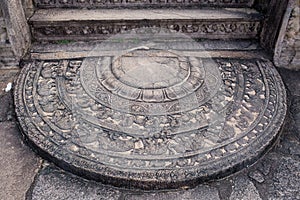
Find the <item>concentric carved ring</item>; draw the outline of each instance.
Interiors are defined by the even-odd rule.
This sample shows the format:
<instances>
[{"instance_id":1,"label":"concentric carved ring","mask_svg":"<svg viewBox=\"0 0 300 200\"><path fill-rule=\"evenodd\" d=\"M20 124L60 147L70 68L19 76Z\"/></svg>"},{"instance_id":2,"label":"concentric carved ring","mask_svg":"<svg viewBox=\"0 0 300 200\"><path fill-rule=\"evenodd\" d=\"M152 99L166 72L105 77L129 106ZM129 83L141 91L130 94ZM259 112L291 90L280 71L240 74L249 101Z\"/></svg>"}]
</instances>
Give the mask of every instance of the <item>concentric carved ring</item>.
<instances>
[{"instance_id":1,"label":"concentric carved ring","mask_svg":"<svg viewBox=\"0 0 300 200\"><path fill-rule=\"evenodd\" d=\"M206 73L201 65L201 59L182 57L168 51L156 50L147 51L145 50L137 50L113 59L113 61L108 60L104 60L103 64L107 66L97 67L97 73L101 83L108 90L124 98L136 101L153 102L165 102L181 98L197 90L202 84Z\"/></svg>"},{"instance_id":2,"label":"concentric carved ring","mask_svg":"<svg viewBox=\"0 0 300 200\"><path fill-rule=\"evenodd\" d=\"M27 140L44 155L62 167L73 172L90 178L119 186L139 187L144 189L175 188L187 185L193 185L211 178L221 177L255 161L274 141L284 120L286 109L285 89L280 77L270 61L258 59L245 60L237 59L213 59L196 56L178 55L168 51L152 50L135 50L119 56L115 55L92 58L51 61L34 61L23 68L16 85L15 94L16 113ZM173 97L168 89L179 86L177 90L173 89ZM145 95L147 90L151 91L151 95ZM137 93L144 95L133 95Z\"/></svg>"},{"instance_id":3,"label":"concentric carved ring","mask_svg":"<svg viewBox=\"0 0 300 200\"><path fill-rule=\"evenodd\" d=\"M118 56L91 58L87 58L83 61L80 73L81 75L81 82L86 92L99 103L118 110L143 115L150 115L153 110L152 114L165 114L188 110L196 107L208 100L215 94L222 83L218 69L216 64L212 63L204 65L202 59L189 56L180 56L172 52L163 50L134 50ZM189 103L180 103L180 101Z\"/></svg>"}]
</instances>

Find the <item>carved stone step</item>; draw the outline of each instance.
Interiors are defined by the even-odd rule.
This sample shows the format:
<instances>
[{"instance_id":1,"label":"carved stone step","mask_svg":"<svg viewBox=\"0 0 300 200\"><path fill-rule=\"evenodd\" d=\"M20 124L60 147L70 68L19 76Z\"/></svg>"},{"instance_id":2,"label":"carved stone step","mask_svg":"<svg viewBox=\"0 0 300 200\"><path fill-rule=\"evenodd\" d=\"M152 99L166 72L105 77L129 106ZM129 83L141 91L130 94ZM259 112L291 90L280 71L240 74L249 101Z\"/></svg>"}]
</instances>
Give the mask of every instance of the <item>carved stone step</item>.
<instances>
[{"instance_id":1,"label":"carved stone step","mask_svg":"<svg viewBox=\"0 0 300 200\"><path fill-rule=\"evenodd\" d=\"M117 34L127 35L129 37L138 33L142 37L144 33L160 34L179 33L183 33L188 37L202 39L249 39L258 38L260 31L260 23L262 16L254 10L250 9L197 9L185 10L163 9L137 9L129 10L125 9L119 10L112 9L106 10L92 10L60 9L38 9L30 20L31 27L34 39L38 41L77 40L103 40Z\"/></svg>"},{"instance_id":2,"label":"carved stone step","mask_svg":"<svg viewBox=\"0 0 300 200\"><path fill-rule=\"evenodd\" d=\"M178 7L182 8L185 7L252 7L254 0L35 0L35 3L38 8L93 8L91 9L98 8L155 8Z\"/></svg>"},{"instance_id":3,"label":"carved stone step","mask_svg":"<svg viewBox=\"0 0 300 200\"><path fill-rule=\"evenodd\" d=\"M18 119L28 141L42 155L69 171L93 179L118 186L137 187L144 189L173 188L192 186L207 180L223 177L255 162L273 143L277 138L286 113L286 98L285 89L280 77L273 65L268 59L245 52L234 57L235 51L218 53L203 50L191 51L188 46L196 47L198 43L191 39L185 49L172 48L167 42L165 47L154 45L156 38L127 45L114 43L110 46L115 49L108 49L109 44L97 43L89 54L72 57L72 53L65 57L46 54L30 61L23 68L15 87L15 106Z\"/></svg>"}]
</instances>

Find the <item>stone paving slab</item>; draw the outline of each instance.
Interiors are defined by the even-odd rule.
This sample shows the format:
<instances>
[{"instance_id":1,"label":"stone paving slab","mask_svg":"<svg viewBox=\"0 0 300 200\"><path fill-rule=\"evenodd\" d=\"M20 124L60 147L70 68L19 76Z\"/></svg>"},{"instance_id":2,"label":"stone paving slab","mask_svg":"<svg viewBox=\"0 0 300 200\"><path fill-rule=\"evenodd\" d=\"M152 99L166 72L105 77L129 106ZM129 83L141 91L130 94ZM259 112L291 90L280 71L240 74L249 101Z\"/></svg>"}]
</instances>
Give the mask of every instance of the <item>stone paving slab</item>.
<instances>
[{"instance_id":1,"label":"stone paving slab","mask_svg":"<svg viewBox=\"0 0 300 200\"><path fill-rule=\"evenodd\" d=\"M0 199L11 200L20 200L25 198L25 195L30 186L33 181L35 175L38 171L40 164L40 158L35 155L26 145L22 143L20 138L19 131L15 122L0 122L0 161L1 159L0 166L1 169L0 174Z\"/></svg>"},{"instance_id":2,"label":"stone paving slab","mask_svg":"<svg viewBox=\"0 0 300 200\"><path fill-rule=\"evenodd\" d=\"M170 191L149 191L145 192L138 190L128 190L117 188L86 180L63 171L51 165L43 168L36 179L36 182L34 183L28 199L32 199L36 200L41 199L53 200L64 199L99 199L126 200L163 199L161 200L170 199L179 200L183 199L196 200L209 199L252 200L267 200L272 199L276 200L287 199L300 199L298 188L300 178L298 173L300 165L300 161L290 157L284 157L279 154L272 153L263 160L252 167L240 173L226 179L213 182L204 185L200 185L194 188L188 189L188 188ZM253 177L253 173L261 175Z\"/></svg>"},{"instance_id":3,"label":"stone paving slab","mask_svg":"<svg viewBox=\"0 0 300 200\"><path fill-rule=\"evenodd\" d=\"M178 200L187 199L195 199L200 200L213 199L220 200L218 192L216 188L208 185L201 185L195 188L187 190L182 189L174 191L152 192L144 192L137 190L129 190L117 188L100 184L92 181L88 181L68 173L62 171L55 167L51 165L45 167L39 174L37 178L32 191L31 192L32 200L53 199L84 199L88 200L95 199L116 200L120 199L133 200L140 200L163 199L161 200L170 199Z\"/></svg>"},{"instance_id":4,"label":"stone paving slab","mask_svg":"<svg viewBox=\"0 0 300 200\"><path fill-rule=\"evenodd\" d=\"M0 70L0 115L0 122L7 121L11 121L13 118L14 112L13 105L13 101L11 93L12 92L14 79L17 75L19 73L19 69L9 69L11 70L5 69L1 69L3 70Z\"/></svg>"},{"instance_id":5,"label":"stone paving slab","mask_svg":"<svg viewBox=\"0 0 300 200\"><path fill-rule=\"evenodd\" d=\"M1 151L0 158L0 199L11 200L18 200L25 199L25 195L31 184L40 166L41 159L33 153L29 147L23 143L16 121L14 114L12 93L12 89L10 87L19 71L18 69L0 70L0 153Z\"/></svg>"},{"instance_id":6,"label":"stone paving slab","mask_svg":"<svg viewBox=\"0 0 300 200\"><path fill-rule=\"evenodd\" d=\"M300 161L290 157L285 157L275 153L271 153L266 158L249 169L226 179L198 186L191 189L181 189L173 191L158 191L154 192L149 191L145 192L136 190L128 190L116 188L91 181L86 180L63 171L51 165L43 168L36 179L29 196L28 199L37 200L43 199L52 200L64 199L68 200L75 199L85 199L89 200L96 199L126 200L163 199L161 200L170 199L179 200L184 199L193 200L216 199L227 200L225 199L236 200L267 200L272 199L276 200L287 199L300 199L299 192L299 182L300 178L298 173L300 165ZM259 176L253 176L252 173L259 174Z\"/></svg>"}]
</instances>

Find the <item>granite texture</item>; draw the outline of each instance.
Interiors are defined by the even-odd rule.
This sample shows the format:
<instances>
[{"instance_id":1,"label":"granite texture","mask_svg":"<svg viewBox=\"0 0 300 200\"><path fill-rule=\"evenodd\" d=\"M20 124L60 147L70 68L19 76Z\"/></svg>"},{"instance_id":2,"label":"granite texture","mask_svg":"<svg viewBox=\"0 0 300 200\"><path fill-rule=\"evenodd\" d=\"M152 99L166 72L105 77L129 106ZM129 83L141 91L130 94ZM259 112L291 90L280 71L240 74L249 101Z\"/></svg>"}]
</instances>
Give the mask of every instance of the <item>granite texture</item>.
<instances>
[{"instance_id":1,"label":"granite texture","mask_svg":"<svg viewBox=\"0 0 300 200\"><path fill-rule=\"evenodd\" d=\"M274 58L274 62L278 67L282 67L296 70L300 70L300 0L293 0L288 2L289 3L282 21L281 27L275 48Z\"/></svg>"},{"instance_id":2,"label":"granite texture","mask_svg":"<svg viewBox=\"0 0 300 200\"><path fill-rule=\"evenodd\" d=\"M0 3L0 7L5 23L5 28L7 32L6 37L2 26L2 30L0 33L4 38L6 46L0 46L0 51L5 51L8 46L11 49L14 55L5 56L1 56L0 52L0 66L7 66L17 66L20 60L26 53L29 47L31 42L30 33L29 27L24 13L23 6L21 0L2 0Z\"/></svg>"},{"instance_id":3,"label":"granite texture","mask_svg":"<svg viewBox=\"0 0 300 200\"><path fill-rule=\"evenodd\" d=\"M12 89L10 89L10 83L12 83L15 76L18 72L17 70L0 70L0 153L0 169L1 167L0 176L0 199L11 200L18 200L25 199L26 193L34 179L34 177L38 171L40 167L41 159L33 153L31 149L23 143L16 121L13 109Z\"/></svg>"}]
</instances>

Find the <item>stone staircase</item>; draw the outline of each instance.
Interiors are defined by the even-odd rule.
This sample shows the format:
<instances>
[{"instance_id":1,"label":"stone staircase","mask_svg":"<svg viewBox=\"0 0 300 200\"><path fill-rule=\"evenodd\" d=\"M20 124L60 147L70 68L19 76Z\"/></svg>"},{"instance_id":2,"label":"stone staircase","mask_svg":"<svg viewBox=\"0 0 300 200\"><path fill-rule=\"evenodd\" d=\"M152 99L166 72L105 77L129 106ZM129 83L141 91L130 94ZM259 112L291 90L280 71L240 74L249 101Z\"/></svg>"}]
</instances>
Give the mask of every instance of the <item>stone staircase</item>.
<instances>
[{"instance_id":1,"label":"stone staircase","mask_svg":"<svg viewBox=\"0 0 300 200\"><path fill-rule=\"evenodd\" d=\"M143 28L164 29L174 33L182 33L192 38L199 39L258 39L261 28L261 23L263 16L252 8L253 1L211 1L207 0L193 1L101 1L95 0L91 1L79 0L36 0L37 10L34 15L30 18L30 24L34 40L41 42L44 41L54 41L65 40L78 41L103 40L115 34L121 34L131 30Z\"/></svg>"}]
</instances>

